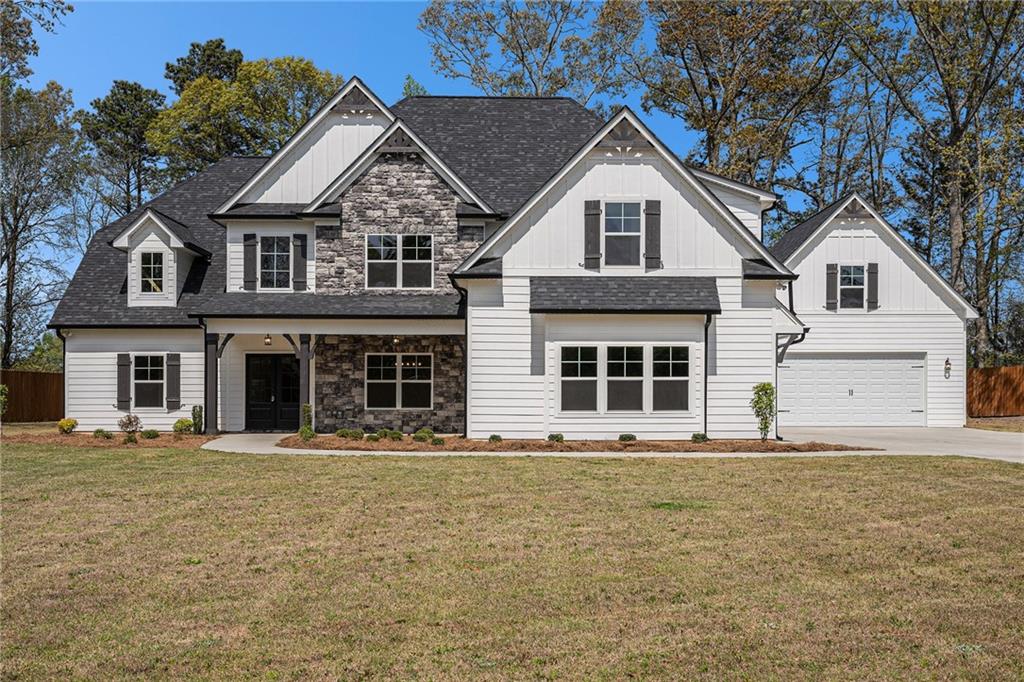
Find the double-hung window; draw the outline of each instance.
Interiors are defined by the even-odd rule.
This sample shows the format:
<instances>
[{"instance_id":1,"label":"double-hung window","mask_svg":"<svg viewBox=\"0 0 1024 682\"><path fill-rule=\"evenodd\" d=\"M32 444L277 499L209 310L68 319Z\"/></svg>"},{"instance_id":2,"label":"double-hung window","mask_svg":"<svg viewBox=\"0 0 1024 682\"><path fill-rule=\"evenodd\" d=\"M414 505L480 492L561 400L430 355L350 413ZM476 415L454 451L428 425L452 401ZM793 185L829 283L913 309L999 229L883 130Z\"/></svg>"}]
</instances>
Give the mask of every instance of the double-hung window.
<instances>
[{"instance_id":1,"label":"double-hung window","mask_svg":"<svg viewBox=\"0 0 1024 682\"><path fill-rule=\"evenodd\" d=\"M641 211L639 202L605 202L604 219L605 265L639 266L641 254Z\"/></svg>"},{"instance_id":2,"label":"double-hung window","mask_svg":"<svg viewBox=\"0 0 1024 682\"><path fill-rule=\"evenodd\" d=\"M566 411L597 411L598 362L596 346L575 346L561 348L561 410Z\"/></svg>"},{"instance_id":3,"label":"double-hung window","mask_svg":"<svg viewBox=\"0 0 1024 682\"><path fill-rule=\"evenodd\" d=\"M287 236L262 236L260 240L260 289L289 289L291 282L291 238Z\"/></svg>"},{"instance_id":4,"label":"double-hung window","mask_svg":"<svg viewBox=\"0 0 1024 682\"><path fill-rule=\"evenodd\" d=\"M160 355L136 355L134 359L134 399L135 407L164 407L164 357Z\"/></svg>"},{"instance_id":5,"label":"double-hung window","mask_svg":"<svg viewBox=\"0 0 1024 682\"><path fill-rule=\"evenodd\" d=\"M839 269L839 308L844 309L863 309L865 301L865 267L861 265L841 265Z\"/></svg>"},{"instance_id":6,"label":"double-hung window","mask_svg":"<svg viewBox=\"0 0 1024 682\"><path fill-rule=\"evenodd\" d=\"M395 235L371 234L366 237L366 288L395 288L428 289L433 287L433 248L431 235Z\"/></svg>"},{"instance_id":7,"label":"double-hung window","mask_svg":"<svg viewBox=\"0 0 1024 682\"><path fill-rule=\"evenodd\" d=\"M430 409L432 405L432 354L367 354L366 359L365 390L367 409Z\"/></svg>"},{"instance_id":8,"label":"double-hung window","mask_svg":"<svg viewBox=\"0 0 1024 682\"><path fill-rule=\"evenodd\" d=\"M140 255L140 289L141 293L162 293L164 289L163 284L164 275L163 260L163 253L157 252L142 252Z\"/></svg>"},{"instance_id":9,"label":"double-hung window","mask_svg":"<svg viewBox=\"0 0 1024 682\"><path fill-rule=\"evenodd\" d=\"M607 411L642 411L644 403L643 397L644 377L644 350L642 346L609 346L607 350Z\"/></svg>"},{"instance_id":10,"label":"double-hung window","mask_svg":"<svg viewBox=\"0 0 1024 682\"><path fill-rule=\"evenodd\" d=\"M652 350L652 411L684 411L688 409L689 386L689 348L685 346L655 346Z\"/></svg>"}]
</instances>

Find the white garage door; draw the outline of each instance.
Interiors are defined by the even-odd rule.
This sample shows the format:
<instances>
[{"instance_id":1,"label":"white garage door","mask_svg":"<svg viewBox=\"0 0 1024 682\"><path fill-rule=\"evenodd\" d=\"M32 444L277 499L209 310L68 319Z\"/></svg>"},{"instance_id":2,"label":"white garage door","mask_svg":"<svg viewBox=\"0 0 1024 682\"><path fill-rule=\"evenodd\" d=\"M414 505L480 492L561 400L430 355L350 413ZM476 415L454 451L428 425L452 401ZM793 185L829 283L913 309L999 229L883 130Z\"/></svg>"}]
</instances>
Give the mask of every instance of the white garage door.
<instances>
[{"instance_id":1,"label":"white garage door","mask_svg":"<svg viewBox=\"0 0 1024 682\"><path fill-rule=\"evenodd\" d=\"M925 357L870 355L809 355L789 354L778 369L780 426L924 426L926 422L925 407Z\"/></svg>"}]
</instances>

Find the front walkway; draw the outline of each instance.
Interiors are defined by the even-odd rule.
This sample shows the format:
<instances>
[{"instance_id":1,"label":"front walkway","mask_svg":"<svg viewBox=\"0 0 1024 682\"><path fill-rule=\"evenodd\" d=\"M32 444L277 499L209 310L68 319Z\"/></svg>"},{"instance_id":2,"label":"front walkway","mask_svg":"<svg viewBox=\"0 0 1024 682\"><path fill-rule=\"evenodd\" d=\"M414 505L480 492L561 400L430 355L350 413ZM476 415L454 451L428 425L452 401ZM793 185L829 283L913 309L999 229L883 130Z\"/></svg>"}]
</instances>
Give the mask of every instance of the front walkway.
<instances>
[{"instance_id":1,"label":"front walkway","mask_svg":"<svg viewBox=\"0 0 1024 682\"><path fill-rule=\"evenodd\" d=\"M228 434L202 445L204 449L230 453L347 456L379 456L384 455L425 457L472 456L510 457L576 457L651 458L746 458L913 454L922 455L960 455L1024 463L1024 435L1012 433L1002 433L972 429L899 429L830 429L787 429L786 435L792 440L807 441L811 440L858 445L881 450L798 453L726 453L712 452L704 453L682 452L678 453L568 452L467 452L431 451L427 452L339 450L285 448L275 446L284 434Z\"/></svg>"}]
</instances>

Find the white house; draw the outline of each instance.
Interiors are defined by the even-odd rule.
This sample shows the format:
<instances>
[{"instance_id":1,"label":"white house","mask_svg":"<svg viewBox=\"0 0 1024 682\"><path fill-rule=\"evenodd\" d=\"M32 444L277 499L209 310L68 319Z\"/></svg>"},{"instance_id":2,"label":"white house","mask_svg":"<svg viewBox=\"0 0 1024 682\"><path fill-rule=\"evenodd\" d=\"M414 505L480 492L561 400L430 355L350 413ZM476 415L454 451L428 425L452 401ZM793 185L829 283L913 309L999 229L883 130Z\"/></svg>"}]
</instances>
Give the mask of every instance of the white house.
<instances>
[{"instance_id":1,"label":"white house","mask_svg":"<svg viewBox=\"0 0 1024 682\"><path fill-rule=\"evenodd\" d=\"M303 403L311 405L317 430L389 427L512 437L614 438L628 432L643 438L756 437L758 428L748 405L754 383L777 383L781 424L895 424L962 425L964 421L965 321L976 314L859 196L848 197L787 233L771 250L762 241L761 214L777 201L774 194L686 166L627 108L604 121L567 98L411 97L387 107L359 79L351 79L280 151L268 158L227 158L98 232L51 321L66 348L66 412L85 428L112 427L123 414L138 413L146 427L164 429L202 404L209 430L295 430Z\"/></svg>"}]
</instances>

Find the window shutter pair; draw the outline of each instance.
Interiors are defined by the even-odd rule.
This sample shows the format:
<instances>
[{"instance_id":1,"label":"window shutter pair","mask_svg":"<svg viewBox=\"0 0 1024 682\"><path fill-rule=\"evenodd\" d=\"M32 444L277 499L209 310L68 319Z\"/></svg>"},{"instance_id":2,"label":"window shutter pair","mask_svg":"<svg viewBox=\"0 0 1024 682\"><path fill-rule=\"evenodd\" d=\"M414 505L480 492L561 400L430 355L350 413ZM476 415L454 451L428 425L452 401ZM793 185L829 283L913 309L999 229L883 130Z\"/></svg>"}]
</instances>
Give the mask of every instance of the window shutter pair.
<instances>
[{"instance_id":1,"label":"window shutter pair","mask_svg":"<svg viewBox=\"0 0 1024 682\"><path fill-rule=\"evenodd\" d=\"M589 270L600 270L602 237L601 222L601 202L597 200L586 200L584 208L584 267ZM660 200L647 200L645 204L645 230L644 261L646 269L659 269L663 267L661 257Z\"/></svg>"},{"instance_id":2,"label":"window shutter pair","mask_svg":"<svg viewBox=\"0 0 1024 682\"><path fill-rule=\"evenodd\" d=\"M838 264L831 263L826 265L826 309L830 311L838 310ZM875 310L879 308L878 297L878 263L869 263L867 269L866 296L868 310Z\"/></svg>"},{"instance_id":3,"label":"window shutter pair","mask_svg":"<svg viewBox=\"0 0 1024 682\"><path fill-rule=\"evenodd\" d=\"M169 410L176 410L181 406L180 353L167 353L165 363L165 407ZM131 407L132 364L130 353L118 353L117 358L117 410L129 411Z\"/></svg>"},{"instance_id":4,"label":"window shutter pair","mask_svg":"<svg viewBox=\"0 0 1024 682\"><path fill-rule=\"evenodd\" d=\"M243 289L247 291L253 291L257 290L258 264L258 242L256 233L248 233L243 235ZM298 291L304 291L307 287L307 234L294 234L293 239L293 261L292 265L293 277L293 290Z\"/></svg>"}]
</instances>

